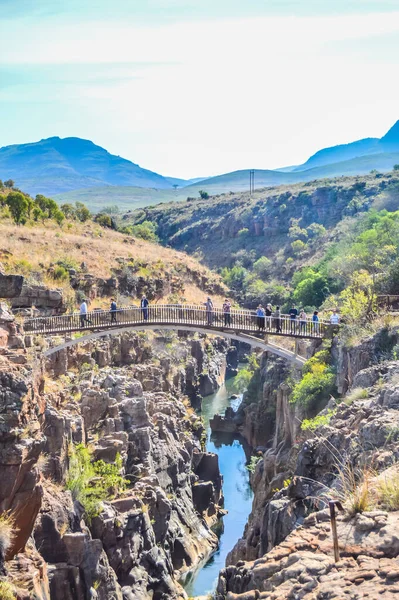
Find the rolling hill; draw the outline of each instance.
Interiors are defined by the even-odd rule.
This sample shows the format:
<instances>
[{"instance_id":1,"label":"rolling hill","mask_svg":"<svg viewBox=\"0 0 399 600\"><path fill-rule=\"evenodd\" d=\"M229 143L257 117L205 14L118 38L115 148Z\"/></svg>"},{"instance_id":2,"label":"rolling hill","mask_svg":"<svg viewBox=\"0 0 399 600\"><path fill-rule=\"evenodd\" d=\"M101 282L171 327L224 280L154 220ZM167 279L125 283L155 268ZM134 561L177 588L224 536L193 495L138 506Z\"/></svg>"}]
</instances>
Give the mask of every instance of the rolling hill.
<instances>
[{"instance_id":1,"label":"rolling hill","mask_svg":"<svg viewBox=\"0 0 399 600\"><path fill-rule=\"evenodd\" d=\"M101 147L88 140L77 138L65 138L53 137L34 143L7 146L0 149L0 179L14 179L17 186L27 191L33 195L40 193L50 196L76 189L99 187L116 185L121 186L136 186L145 188L172 189L174 184L184 185L185 181L168 178L143 168L130 161L111 154Z\"/></svg>"}]
</instances>

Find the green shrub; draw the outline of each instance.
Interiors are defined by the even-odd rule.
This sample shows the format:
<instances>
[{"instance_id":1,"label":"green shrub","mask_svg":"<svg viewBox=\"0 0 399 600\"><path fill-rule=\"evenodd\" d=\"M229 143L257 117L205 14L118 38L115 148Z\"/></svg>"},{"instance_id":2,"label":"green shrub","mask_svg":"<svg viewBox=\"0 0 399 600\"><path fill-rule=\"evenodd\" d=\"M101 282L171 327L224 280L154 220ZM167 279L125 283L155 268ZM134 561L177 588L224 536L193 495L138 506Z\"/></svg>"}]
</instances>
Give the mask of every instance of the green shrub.
<instances>
[{"instance_id":1,"label":"green shrub","mask_svg":"<svg viewBox=\"0 0 399 600\"><path fill-rule=\"evenodd\" d=\"M261 256L253 265L253 269L258 276L261 277L267 277L270 272L272 264L272 261L265 256Z\"/></svg>"},{"instance_id":2,"label":"green shrub","mask_svg":"<svg viewBox=\"0 0 399 600\"><path fill-rule=\"evenodd\" d=\"M156 234L156 225L150 221L144 221L143 223L132 226L129 226L129 230L130 234L134 237L155 242L159 240Z\"/></svg>"},{"instance_id":3,"label":"green shrub","mask_svg":"<svg viewBox=\"0 0 399 600\"><path fill-rule=\"evenodd\" d=\"M335 374L331 366L326 362L325 350L316 355L305 364L301 380L295 384L290 397L290 402L300 405L308 412L312 412L319 408L321 404L327 402L331 395L335 389Z\"/></svg>"},{"instance_id":4,"label":"green shrub","mask_svg":"<svg viewBox=\"0 0 399 600\"><path fill-rule=\"evenodd\" d=\"M66 486L71 492L74 499L79 501L84 508L86 517L89 522L100 513L102 502L114 498L118 492L124 490L128 482L120 474L122 467L122 459L118 453L116 457L115 464L108 464L101 460L92 462L92 457L89 449L82 444L72 447L70 454L69 469Z\"/></svg>"},{"instance_id":5,"label":"green shrub","mask_svg":"<svg viewBox=\"0 0 399 600\"><path fill-rule=\"evenodd\" d=\"M28 260L24 259L20 259L15 261L14 266L15 270L20 274L27 276L28 274L29 276L33 269L32 265Z\"/></svg>"},{"instance_id":6,"label":"green shrub","mask_svg":"<svg viewBox=\"0 0 399 600\"><path fill-rule=\"evenodd\" d=\"M304 419L301 424L302 431L309 431L313 432L318 428L329 424L331 419L335 414L337 410L328 410L327 414L321 415L317 415L311 419Z\"/></svg>"},{"instance_id":7,"label":"green shrub","mask_svg":"<svg viewBox=\"0 0 399 600\"><path fill-rule=\"evenodd\" d=\"M246 468L251 474L255 472L257 464L261 461L263 457L261 456L251 456L250 462L246 465Z\"/></svg>"},{"instance_id":8,"label":"green shrub","mask_svg":"<svg viewBox=\"0 0 399 600\"><path fill-rule=\"evenodd\" d=\"M297 239L291 243L291 247L294 252L298 254L302 254L307 248L307 244L302 241L303 240Z\"/></svg>"},{"instance_id":9,"label":"green shrub","mask_svg":"<svg viewBox=\"0 0 399 600\"><path fill-rule=\"evenodd\" d=\"M58 260L56 264L62 267L67 270L71 269L78 270L79 268L79 264L73 258L67 257L61 258L63 259Z\"/></svg>"},{"instance_id":10,"label":"green shrub","mask_svg":"<svg viewBox=\"0 0 399 600\"><path fill-rule=\"evenodd\" d=\"M248 236L249 232L249 229L247 228L243 228L239 230L237 235L239 236L237 237L244 237Z\"/></svg>"},{"instance_id":11,"label":"green shrub","mask_svg":"<svg viewBox=\"0 0 399 600\"><path fill-rule=\"evenodd\" d=\"M69 275L68 271L62 266L58 265L54 268L53 277L54 279L62 281L66 281L69 280Z\"/></svg>"},{"instance_id":12,"label":"green shrub","mask_svg":"<svg viewBox=\"0 0 399 600\"><path fill-rule=\"evenodd\" d=\"M105 228L113 228L113 222L111 216L107 214L99 214L95 217L95 221L101 226Z\"/></svg>"}]
</instances>

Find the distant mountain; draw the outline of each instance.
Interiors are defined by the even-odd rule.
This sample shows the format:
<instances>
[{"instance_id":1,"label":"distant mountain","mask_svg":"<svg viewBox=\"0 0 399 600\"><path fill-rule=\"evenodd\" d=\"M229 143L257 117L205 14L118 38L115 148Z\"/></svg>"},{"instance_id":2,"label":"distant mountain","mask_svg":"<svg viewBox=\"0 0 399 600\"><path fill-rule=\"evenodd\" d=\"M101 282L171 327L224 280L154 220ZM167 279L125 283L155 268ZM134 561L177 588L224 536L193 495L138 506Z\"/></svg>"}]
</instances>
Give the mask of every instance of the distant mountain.
<instances>
[{"instance_id":1,"label":"distant mountain","mask_svg":"<svg viewBox=\"0 0 399 600\"><path fill-rule=\"evenodd\" d=\"M303 182L330 177L345 175L368 174L371 170L390 171L395 164L399 164L399 121L392 127L383 138L367 138L350 143L322 149L317 152L301 165L273 170L255 170L255 188L259 188ZM249 190L249 170L245 169L217 176L201 181L201 186L191 185L185 187L184 191L189 196L194 196L201 187L212 195L231 191L235 192Z\"/></svg>"},{"instance_id":2,"label":"distant mountain","mask_svg":"<svg viewBox=\"0 0 399 600\"><path fill-rule=\"evenodd\" d=\"M305 163L294 168L293 171L301 171L316 167L324 166L328 164L337 163L352 159L360 156L372 154L379 152L378 146L379 140L378 138L367 138L352 143L330 147L320 150L308 159Z\"/></svg>"},{"instance_id":3,"label":"distant mountain","mask_svg":"<svg viewBox=\"0 0 399 600\"><path fill-rule=\"evenodd\" d=\"M381 138L379 142L379 146L385 151L395 151L399 150L399 119L392 128L388 131L386 135Z\"/></svg>"},{"instance_id":4,"label":"distant mountain","mask_svg":"<svg viewBox=\"0 0 399 600\"><path fill-rule=\"evenodd\" d=\"M0 148L0 179L14 179L20 188L32 194L41 193L51 195L77 189L109 185L130 186L135 186L147 188L172 189L174 184L167 178L154 172L142 168L138 165L120 157L111 154L101 147L88 140L77 138L66 138L52 137L39 142L8 146ZM179 185L183 185L184 180L180 180Z\"/></svg>"},{"instance_id":5,"label":"distant mountain","mask_svg":"<svg viewBox=\"0 0 399 600\"><path fill-rule=\"evenodd\" d=\"M133 162L111 154L104 149L90 141L77 138L66 138L52 137L36 143L16 145L0 148L0 179L14 179L19 187L33 194L40 193L57 197L59 201L78 198L94 207L118 203L126 210L134 207L197 196L201 188L211 194L249 190L249 169L236 171L209 178L197 178L188 180L164 176L142 168ZM275 170L255 169L255 187L260 188L302 182L343 175L365 174L372 170L389 171L395 164L399 164L399 120L382 138L366 138L346 144L321 149L301 165L283 167Z\"/></svg>"}]
</instances>

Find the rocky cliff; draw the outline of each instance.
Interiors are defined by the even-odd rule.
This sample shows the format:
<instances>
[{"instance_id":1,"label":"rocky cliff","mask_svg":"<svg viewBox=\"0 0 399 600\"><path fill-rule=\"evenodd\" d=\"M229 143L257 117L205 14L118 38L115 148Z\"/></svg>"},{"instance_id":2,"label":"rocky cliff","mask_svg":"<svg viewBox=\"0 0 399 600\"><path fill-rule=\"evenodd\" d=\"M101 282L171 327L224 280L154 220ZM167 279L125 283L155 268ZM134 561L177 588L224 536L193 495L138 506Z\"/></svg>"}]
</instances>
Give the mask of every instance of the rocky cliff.
<instances>
[{"instance_id":1,"label":"rocky cliff","mask_svg":"<svg viewBox=\"0 0 399 600\"><path fill-rule=\"evenodd\" d=\"M195 401L202 392L208 393L216 389L225 375L227 342L215 339L188 339L135 333L109 337L53 354L45 363L33 362L34 348L17 350L28 364L11 366L5 355L0 375L1 387L0 425L1 445L0 476L5 484L1 486L0 503L4 524L7 510L16 535L0 521L0 569L20 598L65 599L163 600L186 597L178 580L216 547L217 538L210 528L217 520L223 500L217 458L203 448L203 424L191 407L188 396ZM97 510L92 515L67 480L77 448L87 449L92 464L107 465L120 464L120 475L126 481L122 487L106 491Z\"/></svg>"},{"instance_id":2,"label":"rocky cliff","mask_svg":"<svg viewBox=\"0 0 399 600\"><path fill-rule=\"evenodd\" d=\"M251 600L257 598L378 598L383 594L396 594L397 583L391 572L396 571L399 548L394 530L397 516L398 504L395 500L399 487L397 468L399 449L397 433L399 426L399 366L396 360L397 328L384 329L355 347L349 348L336 342L332 347L339 369L337 373L337 386L348 393L342 399L332 400L321 414L323 418L319 426L305 432L296 426L294 437L286 434L291 430L292 414L285 413L285 426L279 431L278 407L270 448L264 452L252 478L255 495L253 507L244 535L227 559L228 566L220 575L217 598ZM342 560L334 564L329 520L324 508L330 499L340 500L346 510L339 519L338 530Z\"/></svg>"}]
</instances>

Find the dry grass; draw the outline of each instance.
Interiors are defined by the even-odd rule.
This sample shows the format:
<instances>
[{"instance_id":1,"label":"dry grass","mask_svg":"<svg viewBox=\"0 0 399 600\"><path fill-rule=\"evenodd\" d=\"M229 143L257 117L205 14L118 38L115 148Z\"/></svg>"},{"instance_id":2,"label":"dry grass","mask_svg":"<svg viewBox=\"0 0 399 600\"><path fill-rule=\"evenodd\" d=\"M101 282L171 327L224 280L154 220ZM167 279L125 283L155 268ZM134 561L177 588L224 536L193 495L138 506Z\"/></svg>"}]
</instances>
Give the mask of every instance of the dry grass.
<instances>
[{"instance_id":1,"label":"dry grass","mask_svg":"<svg viewBox=\"0 0 399 600\"><path fill-rule=\"evenodd\" d=\"M88 272L98 277L106 278L112 275L112 269L120 265L121 260L142 260L153 264L158 263L160 272L169 270L180 271L184 274L187 268L212 280L221 279L187 254L139 239L135 239L114 231L102 228L93 222L79 223L65 223L62 228L49 220L44 227L42 224L31 224L23 227L14 225L8 220L1 220L0 225L0 261L8 271L28 274L36 271L42 273L52 264L67 257L79 265L84 261L87 265ZM205 293L187 277L187 284L184 294L188 302L204 302ZM43 276L44 282L52 287L63 288L66 293L70 293L69 283ZM223 297L213 297L217 303L222 301Z\"/></svg>"},{"instance_id":2,"label":"dry grass","mask_svg":"<svg viewBox=\"0 0 399 600\"><path fill-rule=\"evenodd\" d=\"M12 515L8 512L3 512L0 516L0 548L3 555L5 555L10 547L13 541L15 533L15 521Z\"/></svg>"},{"instance_id":3,"label":"dry grass","mask_svg":"<svg viewBox=\"0 0 399 600\"><path fill-rule=\"evenodd\" d=\"M376 495L378 503L381 507L387 510L395 511L399 510L399 465L395 465L378 476L376 483Z\"/></svg>"},{"instance_id":4,"label":"dry grass","mask_svg":"<svg viewBox=\"0 0 399 600\"><path fill-rule=\"evenodd\" d=\"M0 600L16 600L15 590L11 584L5 581L0 581Z\"/></svg>"},{"instance_id":5,"label":"dry grass","mask_svg":"<svg viewBox=\"0 0 399 600\"><path fill-rule=\"evenodd\" d=\"M369 394L368 395L368 390L363 388L354 388L347 394L343 401L347 406L349 406L354 402L361 399L367 399Z\"/></svg>"}]
</instances>

